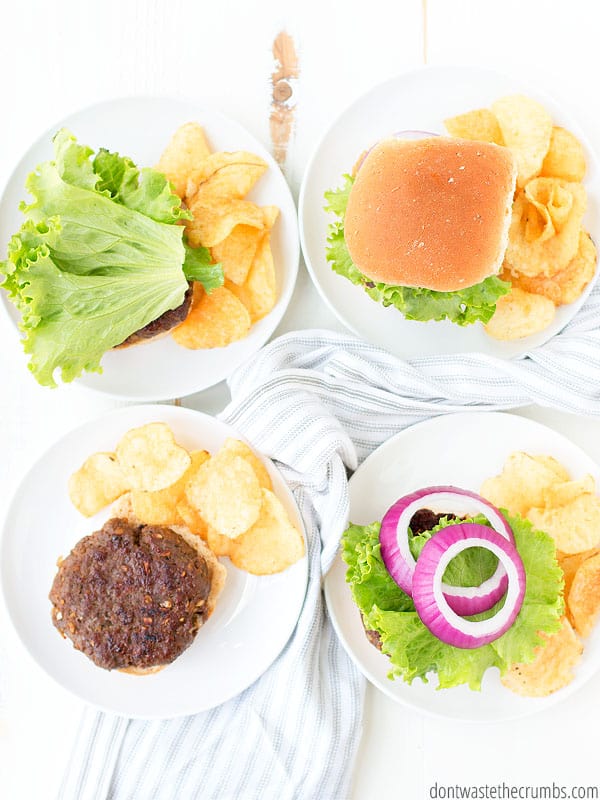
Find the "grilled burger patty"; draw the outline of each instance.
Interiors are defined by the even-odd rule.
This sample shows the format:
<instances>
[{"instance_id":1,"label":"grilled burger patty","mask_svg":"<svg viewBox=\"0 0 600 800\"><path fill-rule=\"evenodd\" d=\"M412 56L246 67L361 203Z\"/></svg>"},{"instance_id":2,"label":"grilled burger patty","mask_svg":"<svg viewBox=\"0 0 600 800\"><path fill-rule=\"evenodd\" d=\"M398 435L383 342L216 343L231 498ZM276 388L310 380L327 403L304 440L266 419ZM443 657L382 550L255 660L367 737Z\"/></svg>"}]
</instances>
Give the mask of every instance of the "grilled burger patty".
<instances>
[{"instance_id":1,"label":"grilled burger patty","mask_svg":"<svg viewBox=\"0 0 600 800\"><path fill-rule=\"evenodd\" d=\"M60 565L49 595L52 605L52 620L56 628L96 664L105 669L146 668L169 664L190 645L206 615L205 604L211 588L210 570L205 560L180 535L165 527L132 524L125 519L111 519L98 531L80 540Z\"/></svg>"},{"instance_id":2,"label":"grilled burger patty","mask_svg":"<svg viewBox=\"0 0 600 800\"><path fill-rule=\"evenodd\" d=\"M193 291L193 284L190 283L186 292L182 303L176 308L166 311L156 319L152 321L142 328L128 336L124 341L113 349L123 348L149 340L166 333L184 321L187 317L191 306Z\"/></svg>"}]
</instances>

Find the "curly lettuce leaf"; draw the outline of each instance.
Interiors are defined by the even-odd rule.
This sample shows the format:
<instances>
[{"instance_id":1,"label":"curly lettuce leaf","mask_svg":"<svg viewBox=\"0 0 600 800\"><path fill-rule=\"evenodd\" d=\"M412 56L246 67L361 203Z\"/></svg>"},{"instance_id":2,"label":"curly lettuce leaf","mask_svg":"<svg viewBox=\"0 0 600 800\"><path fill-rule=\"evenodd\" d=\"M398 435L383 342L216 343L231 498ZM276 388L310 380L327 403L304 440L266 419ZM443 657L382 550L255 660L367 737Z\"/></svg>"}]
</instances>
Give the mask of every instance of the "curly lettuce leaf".
<instances>
[{"instance_id":1,"label":"curly lettuce leaf","mask_svg":"<svg viewBox=\"0 0 600 800\"><path fill-rule=\"evenodd\" d=\"M367 628L378 632L382 642L382 650L390 659L390 678L398 677L409 683L418 678L425 682L432 673L437 674L439 689L465 684L478 691L486 670L495 665L503 674L511 663L532 661L536 647L544 644L539 632L552 633L558 631L563 610L563 575L557 563L554 541L546 534L537 530L527 521L502 511L514 532L516 545L526 570L527 582L523 605L512 627L497 640L485 646L468 650L451 646L440 641L424 626L414 608L413 601L395 583L385 568L380 552L379 539L380 522L365 526L350 525L342 538L342 556L348 567L346 579ZM460 585L476 585L481 563L472 563L464 559L460 571L462 579ZM495 608L471 619L482 619L493 614L502 605L501 601ZM453 521L447 521L437 526L437 531Z\"/></svg>"},{"instance_id":2,"label":"curly lettuce leaf","mask_svg":"<svg viewBox=\"0 0 600 800\"><path fill-rule=\"evenodd\" d=\"M104 353L167 311L182 304L189 280L201 281L208 291L224 283L221 266L211 264L208 250L191 250L183 239L184 228L177 222L190 216L164 176L151 169L138 169L130 159L101 149L92 161L93 150L81 144L64 128L54 138L55 159L44 163L28 176L26 186L33 199L20 205L27 219L9 243L7 260L0 262L2 285L20 312L25 352L30 355L29 368L42 385L55 386L57 370L65 382L71 381L84 371L101 372L100 362Z\"/></svg>"},{"instance_id":3,"label":"curly lettuce leaf","mask_svg":"<svg viewBox=\"0 0 600 800\"><path fill-rule=\"evenodd\" d=\"M347 248L344 236L344 218L349 195L354 179L349 175L344 175L344 183L340 188L325 192L326 203L325 210L336 215L338 219L329 225L326 256L334 271L362 288L372 299L386 306L394 305L408 320L425 321L440 321L445 319L462 326L479 321L486 324L495 313L497 300L510 291L510 284L495 276L490 276L479 284L454 292L442 292L421 288L397 286L371 281L353 263Z\"/></svg>"}]
</instances>

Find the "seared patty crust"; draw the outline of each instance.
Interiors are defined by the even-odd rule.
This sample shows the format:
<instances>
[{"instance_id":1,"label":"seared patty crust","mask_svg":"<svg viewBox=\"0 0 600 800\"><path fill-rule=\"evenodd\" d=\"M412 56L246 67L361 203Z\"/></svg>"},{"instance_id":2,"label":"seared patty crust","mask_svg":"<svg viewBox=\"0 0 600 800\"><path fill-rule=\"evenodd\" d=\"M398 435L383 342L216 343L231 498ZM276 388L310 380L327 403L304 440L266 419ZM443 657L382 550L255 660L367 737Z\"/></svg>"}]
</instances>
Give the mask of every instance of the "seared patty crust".
<instances>
[{"instance_id":1,"label":"seared patty crust","mask_svg":"<svg viewBox=\"0 0 600 800\"><path fill-rule=\"evenodd\" d=\"M56 628L97 665L106 669L149 668L170 663L190 645L207 614L205 604L211 588L211 573L206 561L178 534L166 527L130 524L126 519L110 519L99 531L80 540L60 565L49 595L52 606L52 620Z\"/></svg>"},{"instance_id":2,"label":"seared patty crust","mask_svg":"<svg viewBox=\"0 0 600 800\"><path fill-rule=\"evenodd\" d=\"M112 349L118 349L141 343L152 339L168 332L181 323L186 319L189 313L192 301L193 289L193 284L190 283L186 292L182 303L176 308L166 311L156 319L152 321L142 328L128 336L121 344L117 345Z\"/></svg>"}]
</instances>

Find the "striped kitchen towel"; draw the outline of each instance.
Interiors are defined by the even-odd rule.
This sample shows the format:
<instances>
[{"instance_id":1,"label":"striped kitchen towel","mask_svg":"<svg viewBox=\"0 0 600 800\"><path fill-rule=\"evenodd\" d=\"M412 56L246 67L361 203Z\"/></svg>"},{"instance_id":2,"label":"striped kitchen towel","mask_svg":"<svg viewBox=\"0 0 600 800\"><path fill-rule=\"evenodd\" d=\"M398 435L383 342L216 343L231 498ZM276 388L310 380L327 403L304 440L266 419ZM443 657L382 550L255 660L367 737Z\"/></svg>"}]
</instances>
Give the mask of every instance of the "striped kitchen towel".
<instances>
[{"instance_id":1,"label":"striped kitchen towel","mask_svg":"<svg viewBox=\"0 0 600 800\"><path fill-rule=\"evenodd\" d=\"M434 415L474 408L494 411L533 403L573 412L600 414L600 285L563 333L521 359L505 361L478 354L426 357L403 361L353 337L325 331L302 331L283 336L270 344L229 380L233 399L222 416L278 464L295 495L306 524L310 570L306 600L294 635L274 665L244 694L209 712L164 723L126 720L87 710L59 796L63 800L120 800L188 798L211 800L338 800L348 797L354 756L359 742L363 683L332 632L323 604L321 578L331 563L345 523L348 503L346 473L383 441L407 426Z\"/></svg>"}]
</instances>

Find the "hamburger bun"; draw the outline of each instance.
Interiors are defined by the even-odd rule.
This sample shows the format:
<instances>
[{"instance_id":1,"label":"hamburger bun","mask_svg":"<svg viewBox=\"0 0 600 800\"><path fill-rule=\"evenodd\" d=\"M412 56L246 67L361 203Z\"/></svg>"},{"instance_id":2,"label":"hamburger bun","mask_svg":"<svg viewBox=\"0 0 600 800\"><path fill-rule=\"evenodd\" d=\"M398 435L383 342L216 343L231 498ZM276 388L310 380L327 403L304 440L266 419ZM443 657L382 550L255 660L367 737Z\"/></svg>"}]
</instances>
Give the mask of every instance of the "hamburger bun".
<instances>
[{"instance_id":1,"label":"hamburger bun","mask_svg":"<svg viewBox=\"0 0 600 800\"><path fill-rule=\"evenodd\" d=\"M492 144L445 137L433 137L419 140L388 139L381 142L369 152L360 166L350 193L344 223L344 235L352 261L365 276L375 282L449 292L472 286L499 272L507 244L517 169L509 149Z\"/></svg>"}]
</instances>

